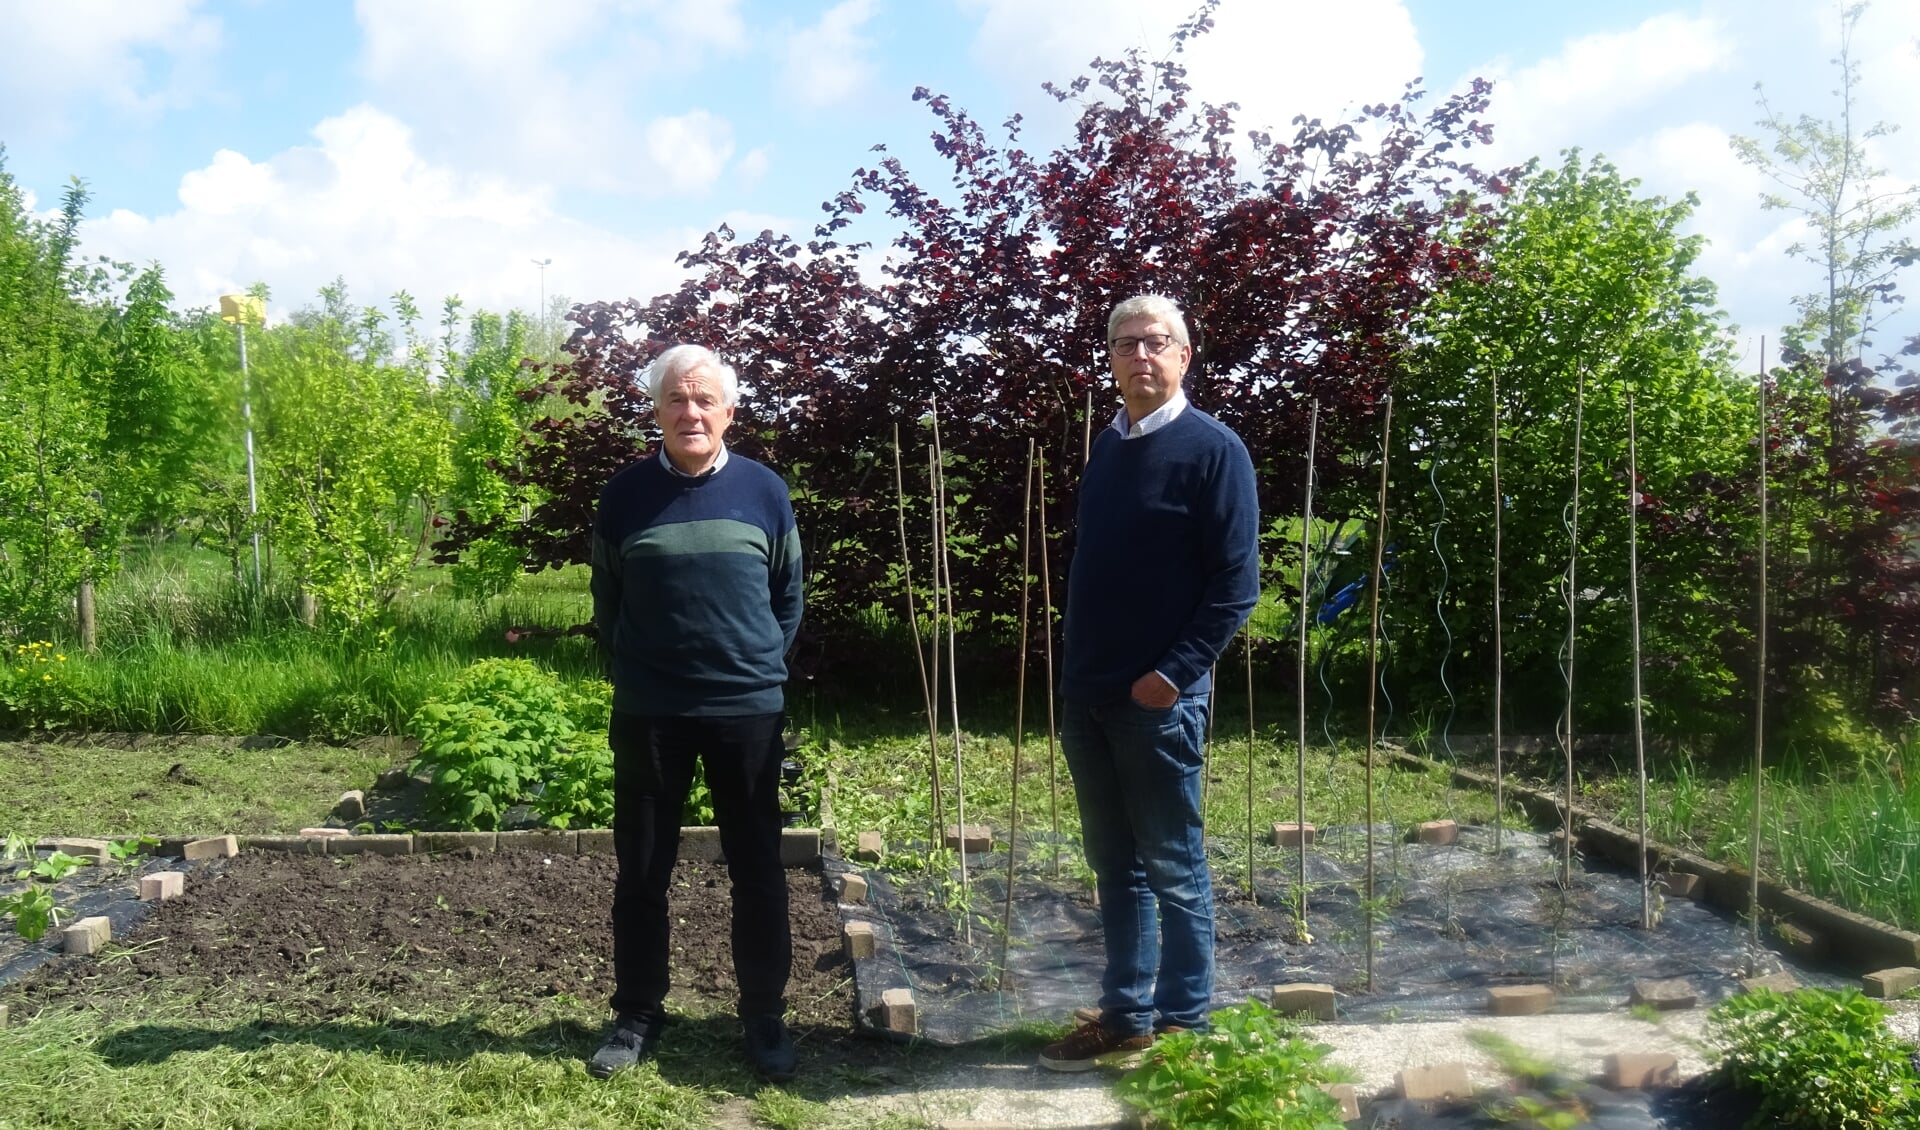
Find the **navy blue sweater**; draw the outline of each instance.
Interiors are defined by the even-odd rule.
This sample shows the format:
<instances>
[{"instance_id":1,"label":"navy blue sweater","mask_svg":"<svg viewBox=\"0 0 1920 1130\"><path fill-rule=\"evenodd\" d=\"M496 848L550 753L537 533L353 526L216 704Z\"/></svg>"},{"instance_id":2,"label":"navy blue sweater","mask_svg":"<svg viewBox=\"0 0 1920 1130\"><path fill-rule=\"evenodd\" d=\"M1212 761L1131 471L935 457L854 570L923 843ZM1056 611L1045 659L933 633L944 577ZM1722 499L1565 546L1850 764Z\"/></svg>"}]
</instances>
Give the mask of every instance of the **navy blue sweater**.
<instances>
[{"instance_id":1,"label":"navy blue sweater","mask_svg":"<svg viewBox=\"0 0 1920 1130\"><path fill-rule=\"evenodd\" d=\"M602 650L610 659L615 711L652 716L732 716L779 712L784 706L785 656L794 640L803 610L801 550L786 484L767 467L729 452L727 463L714 473L694 479L670 474L657 455L623 469L600 495L593 531L591 589Z\"/></svg>"},{"instance_id":2,"label":"navy blue sweater","mask_svg":"<svg viewBox=\"0 0 1920 1130\"><path fill-rule=\"evenodd\" d=\"M1080 489L1076 541L1069 573L1062 686L1063 697L1090 705L1123 699L1139 676L1157 670L1186 694L1209 690L1211 666L1248 617L1259 596L1257 491L1250 459L1241 439L1212 417L1190 406L1169 424L1132 440L1107 427L1095 439Z\"/></svg>"}]
</instances>

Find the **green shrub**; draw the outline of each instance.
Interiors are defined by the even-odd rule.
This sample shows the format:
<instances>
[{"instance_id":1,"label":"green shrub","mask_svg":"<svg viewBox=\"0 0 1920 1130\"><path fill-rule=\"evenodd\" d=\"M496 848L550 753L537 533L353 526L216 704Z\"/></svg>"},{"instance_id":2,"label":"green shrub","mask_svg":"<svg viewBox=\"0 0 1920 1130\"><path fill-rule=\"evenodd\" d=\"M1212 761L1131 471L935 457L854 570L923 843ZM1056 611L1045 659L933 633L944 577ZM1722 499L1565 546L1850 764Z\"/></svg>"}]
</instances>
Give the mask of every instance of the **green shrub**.
<instances>
[{"instance_id":1,"label":"green shrub","mask_svg":"<svg viewBox=\"0 0 1920 1130\"><path fill-rule=\"evenodd\" d=\"M1156 1040L1146 1063L1119 1080L1119 1097L1162 1125L1175 1128L1269 1128L1273 1130L1341 1130L1339 1104L1320 1085L1339 1081L1341 1073L1324 1061L1332 1048L1300 1038L1300 1028L1256 1000L1213 1013L1211 1032L1172 1032Z\"/></svg>"},{"instance_id":2,"label":"green shrub","mask_svg":"<svg viewBox=\"0 0 1920 1130\"><path fill-rule=\"evenodd\" d=\"M1920 1077L1909 1057L1914 1048L1887 1031L1885 1006L1851 989L1834 990L1802 989L1786 995L1766 989L1736 996L1715 1007L1708 1016L1707 1039L1723 1051L1719 1069L1734 1087L1756 1093L1761 1103L1749 1126L1841 1130L1915 1124L1920 1118Z\"/></svg>"},{"instance_id":3,"label":"green shrub","mask_svg":"<svg viewBox=\"0 0 1920 1130\"><path fill-rule=\"evenodd\" d=\"M46 640L0 646L0 725L29 729L57 727L84 713L84 696L76 676L77 663L70 663L66 654Z\"/></svg>"},{"instance_id":4,"label":"green shrub","mask_svg":"<svg viewBox=\"0 0 1920 1130\"><path fill-rule=\"evenodd\" d=\"M425 703L415 714L409 726L422 745L412 769L432 775L427 795L428 815L465 827L494 829L507 808L521 801L555 765L557 757L570 753L578 731L567 709L574 704L555 676L527 660L489 659L477 662L458 678L443 698Z\"/></svg>"}]
</instances>

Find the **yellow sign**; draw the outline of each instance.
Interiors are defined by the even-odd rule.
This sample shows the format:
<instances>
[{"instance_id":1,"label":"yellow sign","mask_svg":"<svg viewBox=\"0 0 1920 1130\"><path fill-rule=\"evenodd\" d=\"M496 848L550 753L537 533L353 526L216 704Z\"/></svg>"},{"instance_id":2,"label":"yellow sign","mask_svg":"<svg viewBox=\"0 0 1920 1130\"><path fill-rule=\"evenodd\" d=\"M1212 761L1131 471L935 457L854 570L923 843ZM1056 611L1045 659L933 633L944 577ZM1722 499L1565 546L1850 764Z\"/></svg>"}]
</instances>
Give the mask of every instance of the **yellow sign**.
<instances>
[{"instance_id":1,"label":"yellow sign","mask_svg":"<svg viewBox=\"0 0 1920 1130\"><path fill-rule=\"evenodd\" d=\"M265 300L255 296L246 294L229 294L220 297L220 315L223 321L231 323L264 324Z\"/></svg>"}]
</instances>

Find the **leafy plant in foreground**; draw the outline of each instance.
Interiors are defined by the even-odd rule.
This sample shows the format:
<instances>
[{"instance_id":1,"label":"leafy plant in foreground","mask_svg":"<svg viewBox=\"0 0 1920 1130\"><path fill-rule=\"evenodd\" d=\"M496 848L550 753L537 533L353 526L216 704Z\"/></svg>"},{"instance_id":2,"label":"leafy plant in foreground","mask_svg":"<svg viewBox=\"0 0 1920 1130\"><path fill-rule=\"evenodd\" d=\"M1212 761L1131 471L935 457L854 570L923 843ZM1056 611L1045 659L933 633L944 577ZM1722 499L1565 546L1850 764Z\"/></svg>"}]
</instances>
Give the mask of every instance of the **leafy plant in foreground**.
<instances>
[{"instance_id":1,"label":"leafy plant in foreground","mask_svg":"<svg viewBox=\"0 0 1920 1130\"><path fill-rule=\"evenodd\" d=\"M444 700L426 703L415 715L410 727L422 743L412 769L432 775L426 802L430 814L465 827L494 828L505 811L530 791L558 750L575 737L575 727L567 714L565 695L557 679L530 661L495 659L476 662L451 687Z\"/></svg>"},{"instance_id":2,"label":"leafy plant in foreground","mask_svg":"<svg viewBox=\"0 0 1920 1130\"><path fill-rule=\"evenodd\" d=\"M5 899L0 899L0 916L13 915L17 933L29 942L37 941L43 936L50 925L58 925L59 912L50 889L36 885Z\"/></svg>"},{"instance_id":3,"label":"leafy plant in foreground","mask_svg":"<svg viewBox=\"0 0 1920 1130\"><path fill-rule=\"evenodd\" d=\"M1331 1047L1301 1039L1299 1027L1256 1000L1213 1013L1211 1032L1172 1032L1157 1039L1146 1063L1119 1080L1119 1097L1159 1124L1171 1127L1268 1128L1272 1130L1338 1130L1342 1125L1339 1104L1320 1085L1340 1081L1338 1070L1325 1062Z\"/></svg>"},{"instance_id":4,"label":"leafy plant in foreground","mask_svg":"<svg viewBox=\"0 0 1920 1130\"><path fill-rule=\"evenodd\" d=\"M1734 1087L1755 1093L1761 1102L1749 1126L1841 1130L1912 1124L1920 1115L1920 1078L1910 1058L1914 1048L1887 1031L1885 1006L1852 988L1837 990L1803 989L1786 995L1766 989L1733 997L1715 1007L1707 1019L1707 1038L1724 1053L1718 1069Z\"/></svg>"}]
</instances>

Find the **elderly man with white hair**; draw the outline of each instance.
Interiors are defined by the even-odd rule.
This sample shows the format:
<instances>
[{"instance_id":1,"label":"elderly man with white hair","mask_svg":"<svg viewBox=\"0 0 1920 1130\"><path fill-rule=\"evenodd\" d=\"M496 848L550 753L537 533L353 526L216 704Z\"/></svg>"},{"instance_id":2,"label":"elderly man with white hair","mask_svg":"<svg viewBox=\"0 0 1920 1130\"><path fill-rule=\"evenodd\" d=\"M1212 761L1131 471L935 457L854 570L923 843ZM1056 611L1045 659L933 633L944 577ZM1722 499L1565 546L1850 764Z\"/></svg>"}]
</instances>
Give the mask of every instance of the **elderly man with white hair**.
<instances>
[{"instance_id":1,"label":"elderly man with white hair","mask_svg":"<svg viewBox=\"0 0 1920 1130\"><path fill-rule=\"evenodd\" d=\"M801 552L787 485L770 468L727 451L723 441L738 402L736 373L708 348L680 344L659 355L646 374L662 439L659 451L615 474L600 496L593 527L591 588L601 648L610 665L614 701L609 737L615 765L615 838L619 867L612 912L615 976L613 1030L588 1063L591 1073L604 1078L653 1054L661 1037L669 980L670 924L668 898L682 815L697 761L703 763L732 885L732 951L748 1055L760 1075L779 1082L795 1073L796 1050L783 1018L792 951L778 799L786 661L803 613Z\"/></svg>"}]
</instances>

